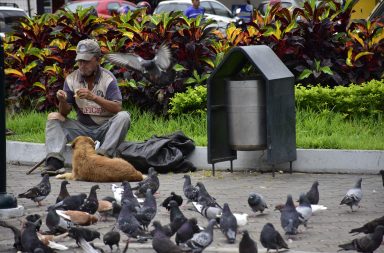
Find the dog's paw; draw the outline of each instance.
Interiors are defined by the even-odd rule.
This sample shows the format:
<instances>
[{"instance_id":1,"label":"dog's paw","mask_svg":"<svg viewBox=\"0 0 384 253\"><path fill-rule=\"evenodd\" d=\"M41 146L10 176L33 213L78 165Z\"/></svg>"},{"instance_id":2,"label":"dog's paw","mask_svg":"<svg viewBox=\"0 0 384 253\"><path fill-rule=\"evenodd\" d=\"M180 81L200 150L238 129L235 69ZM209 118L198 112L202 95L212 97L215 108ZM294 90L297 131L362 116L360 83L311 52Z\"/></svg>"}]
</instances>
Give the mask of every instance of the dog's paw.
<instances>
[{"instance_id":1,"label":"dog's paw","mask_svg":"<svg viewBox=\"0 0 384 253\"><path fill-rule=\"evenodd\" d=\"M65 176L65 174L58 174L60 175L56 175L55 178L60 179L66 179Z\"/></svg>"}]
</instances>

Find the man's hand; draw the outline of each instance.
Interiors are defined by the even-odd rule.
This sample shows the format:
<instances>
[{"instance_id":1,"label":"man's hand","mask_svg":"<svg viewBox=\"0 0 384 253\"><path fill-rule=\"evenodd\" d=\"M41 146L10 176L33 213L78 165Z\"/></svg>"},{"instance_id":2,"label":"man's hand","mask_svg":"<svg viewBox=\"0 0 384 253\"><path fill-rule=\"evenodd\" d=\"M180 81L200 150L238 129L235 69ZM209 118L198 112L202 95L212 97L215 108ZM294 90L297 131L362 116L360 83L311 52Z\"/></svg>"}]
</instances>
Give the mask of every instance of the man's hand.
<instances>
[{"instance_id":1,"label":"man's hand","mask_svg":"<svg viewBox=\"0 0 384 253\"><path fill-rule=\"evenodd\" d=\"M62 102L66 101L67 97L67 93L66 92L62 90L58 90L56 94L57 97L60 102Z\"/></svg>"},{"instance_id":2,"label":"man's hand","mask_svg":"<svg viewBox=\"0 0 384 253\"><path fill-rule=\"evenodd\" d=\"M80 99L85 99L93 101L95 100L97 96L89 90L86 88L81 88L75 91L75 97L79 98Z\"/></svg>"}]
</instances>

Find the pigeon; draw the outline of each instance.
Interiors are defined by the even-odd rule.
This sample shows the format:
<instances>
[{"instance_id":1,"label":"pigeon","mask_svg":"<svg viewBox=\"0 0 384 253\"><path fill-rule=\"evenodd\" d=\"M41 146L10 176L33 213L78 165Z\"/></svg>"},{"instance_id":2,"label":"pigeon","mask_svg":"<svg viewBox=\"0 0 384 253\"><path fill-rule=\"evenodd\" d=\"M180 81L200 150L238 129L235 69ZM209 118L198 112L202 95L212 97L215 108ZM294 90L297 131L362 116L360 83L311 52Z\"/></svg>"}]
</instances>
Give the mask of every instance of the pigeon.
<instances>
[{"instance_id":1,"label":"pigeon","mask_svg":"<svg viewBox=\"0 0 384 253\"><path fill-rule=\"evenodd\" d=\"M299 212L297 212L293 202L292 196L290 194L287 196L287 200L285 205L281 211L281 215L280 219L282 228L284 229L285 233L289 235L293 235L297 234L298 227L301 223L300 219L304 219L303 218Z\"/></svg>"},{"instance_id":2,"label":"pigeon","mask_svg":"<svg viewBox=\"0 0 384 253\"><path fill-rule=\"evenodd\" d=\"M180 206L181 206L183 202L183 198L179 195L178 196L175 192L171 192L170 196L169 196L162 202L161 206L162 206L168 210L168 211L170 210L169 203L172 200L176 201L179 207Z\"/></svg>"},{"instance_id":3,"label":"pigeon","mask_svg":"<svg viewBox=\"0 0 384 253\"><path fill-rule=\"evenodd\" d=\"M266 203L262 195L255 193L250 193L248 199L248 203L251 208L253 212L258 212L263 213L264 209L267 208L268 208Z\"/></svg>"},{"instance_id":4,"label":"pigeon","mask_svg":"<svg viewBox=\"0 0 384 253\"><path fill-rule=\"evenodd\" d=\"M105 252L101 249L100 251L97 251L95 246L91 243L87 242L84 238L80 237L79 236L78 243L78 247L79 245L82 249L84 253L94 253Z\"/></svg>"},{"instance_id":5,"label":"pigeon","mask_svg":"<svg viewBox=\"0 0 384 253\"><path fill-rule=\"evenodd\" d=\"M133 206L134 208L135 213L136 211L136 209L140 208L140 204L138 200L134 195L132 191L132 189L129 182L127 181L123 181L122 185L124 190L122 194L121 201L121 205L122 205L126 202L130 202Z\"/></svg>"},{"instance_id":6,"label":"pigeon","mask_svg":"<svg viewBox=\"0 0 384 253\"><path fill-rule=\"evenodd\" d=\"M239 244L239 253L257 253L258 251L257 244L250 236L247 230L242 231L243 236Z\"/></svg>"},{"instance_id":7,"label":"pigeon","mask_svg":"<svg viewBox=\"0 0 384 253\"><path fill-rule=\"evenodd\" d=\"M41 206L41 201L45 199L49 194L51 191L51 185L49 179L49 175L44 175L40 183L33 187L29 189L25 192L18 195L19 198L26 198L38 203L38 206Z\"/></svg>"},{"instance_id":8,"label":"pigeon","mask_svg":"<svg viewBox=\"0 0 384 253\"><path fill-rule=\"evenodd\" d=\"M73 210L79 210L79 208L84 202L84 201L87 197L88 196L84 193L81 193L77 195L72 195L59 202L54 205L50 206L48 209L51 207L54 209Z\"/></svg>"},{"instance_id":9,"label":"pigeon","mask_svg":"<svg viewBox=\"0 0 384 253\"><path fill-rule=\"evenodd\" d=\"M144 201L142 206L137 212L135 216L142 226L147 230L150 223L155 216L157 211L156 199L154 197L151 191L152 190L148 188L146 193L146 197Z\"/></svg>"},{"instance_id":10,"label":"pigeon","mask_svg":"<svg viewBox=\"0 0 384 253\"><path fill-rule=\"evenodd\" d=\"M263 247L267 249L267 253L271 249L276 249L277 253L279 251L278 250L283 248L285 249L289 249L288 245L287 244L284 240L283 238L277 230L275 230L274 226L270 223L266 223L263 227L263 228L260 234L260 241Z\"/></svg>"},{"instance_id":11,"label":"pigeon","mask_svg":"<svg viewBox=\"0 0 384 253\"><path fill-rule=\"evenodd\" d=\"M178 204L173 200L171 200L169 204L170 208L170 228L171 226L172 235L177 232L177 231L187 220L187 219L184 215L179 208Z\"/></svg>"},{"instance_id":12,"label":"pigeon","mask_svg":"<svg viewBox=\"0 0 384 253\"><path fill-rule=\"evenodd\" d=\"M68 232L68 236L76 240L76 243L79 247L80 245L80 240L81 238L85 239L85 241L89 242L94 240L97 238L101 239L100 238L100 234L98 231L90 229L79 227L71 227Z\"/></svg>"},{"instance_id":13,"label":"pigeon","mask_svg":"<svg viewBox=\"0 0 384 253\"><path fill-rule=\"evenodd\" d=\"M160 223L154 221L153 225L155 229L154 229L153 233L152 246L154 250L158 253L180 253L185 252L174 243L171 240L164 232L162 228Z\"/></svg>"},{"instance_id":14,"label":"pigeon","mask_svg":"<svg viewBox=\"0 0 384 253\"><path fill-rule=\"evenodd\" d=\"M107 59L112 63L121 67L130 68L137 71L140 71L149 82L156 85L167 85L174 81L174 71L170 68L171 64L171 53L169 48L166 44L162 44L157 51L155 56L152 60L147 60L135 54L129 53L111 53L106 55Z\"/></svg>"},{"instance_id":15,"label":"pigeon","mask_svg":"<svg viewBox=\"0 0 384 253\"><path fill-rule=\"evenodd\" d=\"M12 225L7 223L6 221L0 220L0 226L3 227L11 229L14 235L14 240L13 247L18 251L22 251L21 237L21 233L20 229L19 229Z\"/></svg>"},{"instance_id":16,"label":"pigeon","mask_svg":"<svg viewBox=\"0 0 384 253\"><path fill-rule=\"evenodd\" d=\"M205 206L202 205L196 202L192 202L193 205L196 211L209 220L213 219L217 219L218 224L220 220L220 216L222 212L222 208L217 207Z\"/></svg>"},{"instance_id":17,"label":"pigeon","mask_svg":"<svg viewBox=\"0 0 384 253\"><path fill-rule=\"evenodd\" d=\"M96 190L99 189L99 185L95 185L91 187L90 192L90 193L87 199L85 199L84 203L79 207L79 211L83 211L91 214L95 214L98 209L99 202L98 201L97 197Z\"/></svg>"},{"instance_id":18,"label":"pigeon","mask_svg":"<svg viewBox=\"0 0 384 253\"><path fill-rule=\"evenodd\" d=\"M343 198L340 203L340 205L344 204L350 206L352 212L354 211L353 208L353 206L359 206L359 202L360 202L363 196L363 193L361 187L362 178L359 178L356 183L354 187L348 190L346 194Z\"/></svg>"},{"instance_id":19,"label":"pigeon","mask_svg":"<svg viewBox=\"0 0 384 253\"><path fill-rule=\"evenodd\" d=\"M185 197L187 198L188 202L197 202L198 192L199 191L197 187L193 186L191 183L191 179L189 175L186 174L183 176L185 180L183 186L183 192Z\"/></svg>"},{"instance_id":20,"label":"pigeon","mask_svg":"<svg viewBox=\"0 0 384 253\"><path fill-rule=\"evenodd\" d=\"M184 243L194 236L194 234L200 232L200 229L198 225L197 224L197 219L195 218L190 218L176 231L175 241L178 246L180 243Z\"/></svg>"},{"instance_id":21,"label":"pigeon","mask_svg":"<svg viewBox=\"0 0 384 253\"><path fill-rule=\"evenodd\" d=\"M138 182L138 185L134 187L132 187L132 190L137 190L133 193L139 198L144 198L146 194L147 189L150 189L153 195L159 188L160 184L158 176L158 174L153 167L150 167L148 171L148 177L143 180L144 181Z\"/></svg>"},{"instance_id":22,"label":"pigeon","mask_svg":"<svg viewBox=\"0 0 384 253\"><path fill-rule=\"evenodd\" d=\"M21 231L21 243L23 251L24 252L34 252L35 249L38 248L42 249L44 253L48 253L55 252L51 248L47 246L42 242L39 239L37 235L35 223L27 221L23 224L23 227Z\"/></svg>"},{"instance_id":23,"label":"pigeon","mask_svg":"<svg viewBox=\"0 0 384 253\"><path fill-rule=\"evenodd\" d=\"M108 232L103 236L103 240L104 244L109 246L112 252L113 248L113 245L116 245L118 249L119 247L120 237L120 233L118 231L114 231L114 229L112 229L112 230Z\"/></svg>"},{"instance_id":24,"label":"pigeon","mask_svg":"<svg viewBox=\"0 0 384 253\"><path fill-rule=\"evenodd\" d=\"M213 219L209 221L208 225L205 229L200 232L193 235L193 237L186 242L186 246L194 253L199 253L201 252L212 243L213 239L213 226L217 224L216 220L214 219Z\"/></svg>"},{"instance_id":25,"label":"pigeon","mask_svg":"<svg viewBox=\"0 0 384 253\"><path fill-rule=\"evenodd\" d=\"M369 233L373 233L376 227L380 225L384 226L384 216L383 216L381 217L380 217L371 221L370 221L362 226L363 227L356 228L351 230L349 233L363 233L367 234Z\"/></svg>"},{"instance_id":26,"label":"pigeon","mask_svg":"<svg viewBox=\"0 0 384 253\"><path fill-rule=\"evenodd\" d=\"M160 228L167 237L171 237L174 233L172 233L171 229L169 224L167 225L162 226L160 222L156 220L154 222L153 220L152 226L156 228ZM154 235L155 230L153 230L150 233L153 237Z\"/></svg>"},{"instance_id":27,"label":"pigeon","mask_svg":"<svg viewBox=\"0 0 384 253\"><path fill-rule=\"evenodd\" d=\"M96 215L91 214L87 212L80 211L74 210L56 210L56 213L67 221L73 223L74 225L87 226L97 223L98 219Z\"/></svg>"},{"instance_id":28,"label":"pigeon","mask_svg":"<svg viewBox=\"0 0 384 253\"><path fill-rule=\"evenodd\" d=\"M117 201L115 198L110 196L105 196L107 197L103 197L102 200L109 201L111 204L113 201Z\"/></svg>"},{"instance_id":29,"label":"pigeon","mask_svg":"<svg viewBox=\"0 0 384 253\"><path fill-rule=\"evenodd\" d=\"M122 195L124 191L124 189L123 188L116 185L117 184L112 184L111 187L112 193L113 191L114 198L118 204L121 204L121 201Z\"/></svg>"},{"instance_id":30,"label":"pigeon","mask_svg":"<svg viewBox=\"0 0 384 253\"><path fill-rule=\"evenodd\" d=\"M350 242L349 243L338 245L341 249L337 251L343 251L354 250L358 252L373 252L380 247L381 243L383 239L384 230L384 226L380 225L375 228L374 232L366 235L362 237L354 239Z\"/></svg>"},{"instance_id":31,"label":"pigeon","mask_svg":"<svg viewBox=\"0 0 384 253\"><path fill-rule=\"evenodd\" d=\"M307 223L309 219L312 215L312 208L310 203L308 199L306 194L301 194L299 200L299 206L296 207L296 211L300 213L301 215L301 217L299 218L305 227L307 227Z\"/></svg>"},{"instance_id":32,"label":"pigeon","mask_svg":"<svg viewBox=\"0 0 384 253\"><path fill-rule=\"evenodd\" d=\"M237 229L238 227L236 218L231 211L229 207L228 203L224 203L222 214L220 218L220 228L223 233L226 237L227 238L227 242L231 244L235 243L237 233Z\"/></svg>"},{"instance_id":33,"label":"pigeon","mask_svg":"<svg viewBox=\"0 0 384 253\"><path fill-rule=\"evenodd\" d=\"M38 233L37 232L38 239L43 242L43 244L51 248L51 249L62 250L69 250L67 249L69 248L62 244L56 243L55 240L61 239L67 236L68 234L69 233L65 233L58 236L50 235L45 235Z\"/></svg>"},{"instance_id":34,"label":"pigeon","mask_svg":"<svg viewBox=\"0 0 384 253\"><path fill-rule=\"evenodd\" d=\"M314 181L310 189L306 194L306 196L311 204L317 205L319 202L319 196L318 185L319 185L318 181Z\"/></svg>"},{"instance_id":35,"label":"pigeon","mask_svg":"<svg viewBox=\"0 0 384 253\"><path fill-rule=\"evenodd\" d=\"M209 206L222 208L216 201L207 191L203 183L201 182L197 182L198 194L197 202L202 205L205 206Z\"/></svg>"},{"instance_id":36,"label":"pigeon","mask_svg":"<svg viewBox=\"0 0 384 253\"><path fill-rule=\"evenodd\" d=\"M380 170L380 173L382 177L383 188L384 186L384 170Z\"/></svg>"},{"instance_id":37,"label":"pigeon","mask_svg":"<svg viewBox=\"0 0 384 253\"><path fill-rule=\"evenodd\" d=\"M69 183L67 180L65 180L61 182L61 184L60 191L55 203L57 203L65 199L65 198L70 196L66 187Z\"/></svg>"},{"instance_id":38,"label":"pigeon","mask_svg":"<svg viewBox=\"0 0 384 253\"><path fill-rule=\"evenodd\" d=\"M41 215L37 214L30 214L25 217L25 220L29 221L34 223L36 227L36 231L40 231L40 228L42 224L42 219Z\"/></svg>"},{"instance_id":39,"label":"pigeon","mask_svg":"<svg viewBox=\"0 0 384 253\"><path fill-rule=\"evenodd\" d=\"M45 223L49 230L52 234L60 234L64 233L68 231L70 227L74 226L74 224L70 221L63 218L58 215L55 209L51 207L51 208L48 209L48 214L47 212Z\"/></svg>"},{"instance_id":40,"label":"pigeon","mask_svg":"<svg viewBox=\"0 0 384 253\"><path fill-rule=\"evenodd\" d=\"M113 215L113 206L112 202L110 202L106 200L98 200L98 207L97 211L100 215L101 216L100 221L102 220L106 221L108 217Z\"/></svg>"},{"instance_id":41,"label":"pigeon","mask_svg":"<svg viewBox=\"0 0 384 253\"><path fill-rule=\"evenodd\" d=\"M135 211L136 213L135 207L133 203L129 201L125 201L127 202L123 202L122 208L120 212L119 216L117 220L117 228L127 235L129 238L134 237L132 238L136 238L141 235L144 235L144 231L140 223L135 216Z\"/></svg>"}]
</instances>

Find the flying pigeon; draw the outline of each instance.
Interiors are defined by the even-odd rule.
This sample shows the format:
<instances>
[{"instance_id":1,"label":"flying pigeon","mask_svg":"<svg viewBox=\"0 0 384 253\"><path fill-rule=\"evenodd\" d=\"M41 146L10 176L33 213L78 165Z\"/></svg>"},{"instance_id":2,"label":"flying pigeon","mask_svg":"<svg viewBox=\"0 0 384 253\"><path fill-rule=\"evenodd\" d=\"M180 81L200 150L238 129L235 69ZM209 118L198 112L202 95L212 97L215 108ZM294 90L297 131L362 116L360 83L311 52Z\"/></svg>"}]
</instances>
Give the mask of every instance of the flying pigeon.
<instances>
[{"instance_id":1,"label":"flying pigeon","mask_svg":"<svg viewBox=\"0 0 384 253\"><path fill-rule=\"evenodd\" d=\"M61 183L60 191L55 203L57 203L65 199L65 198L70 196L70 195L66 187L69 183L67 180L63 180Z\"/></svg>"},{"instance_id":2,"label":"flying pigeon","mask_svg":"<svg viewBox=\"0 0 384 253\"><path fill-rule=\"evenodd\" d=\"M354 239L350 242L345 244L338 245L341 249L338 251L343 251L354 250L358 252L373 252L380 247L381 243L383 239L384 230L384 226L380 225L375 228L374 232L366 235L362 237Z\"/></svg>"},{"instance_id":3,"label":"flying pigeon","mask_svg":"<svg viewBox=\"0 0 384 253\"><path fill-rule=\"evenodd\" d=\"M310 203L308 199L306 194L301 194L299 198L299 206L296 207L296 211L300 213L302 215L299 218L305 227L307 227L307 223L310 218L312 215L312 208Z\"/></svg>"},{"instance_id":4,"label":"flying pigeon","mask_svg":"<svg viewBox=\"0 0 384 253\"><path fill-rule=\"evenodd\" d=\"M83 211L91 214L95 214L95 213L98 209L99 202L98 202L96 190L99 189L99 185L93 185L90 190L90 193L87 199L85 199L84 203L79 207L79 211Z\"/></svg>"},{"instance_id":5,"label":"flying pigeon","mask_svg":"<svg viewBox=\"0 0 384 253\"><path fill-rule=\"evenodd\" d=\"M160 182L158 176L158 174L153 167L150 167L148 171L148 177L146 178L142 181L138 182L137 186L130 188L133 190L137 190L133 193L139 198L144 198L146 193L147 189L150 189L152 194L155 194L159 188L160 186Z\"/></svg>"},{"instance_id":6,"label":"flying pigeon","mask_svg":"<svg viewBox=\"0 0 384 253\"><path fill-rule=\"evenodd\" d=\"M104 244L109 246L112 252L113 248L113 245L116 245L118 249L119 247L120 237L120 233L118 231L114 231L114 229L111 230L105 234L104 233L103 240Z\"/></svg>"},{"instance_id":7,"label":"flying pigeon","mask_svg":"<svg viewBox=\"0 0 384 253\"><path fill-rule=\"evenodd\" d=\"M198 188L192 185L191 183L191 179L189 175L186 174L183 176L185 180L183 186L183 191L184 195L188 200L188 202L197 202L198 192Z\"/></svg>"},{"instance_id":8,"label":"flying pigeon","mask_svg":"<svg viewBox=\"0 0 384 253\"><path fill-rule=\"evenodd\" d=\"M361 227L353 229L348 233L363 233L367 234L369 233L373 233L376 227L380 225L384 226L384 216L377 218L365 224Z\"/></svg>"},{"instance_id":9,"label":"flying pigeon","mask_svg":"<svg viewBox=\"0 0 384 253\"><path fill-rule=\"evenodd\" d=\"M190 218L177 230L175 240L176 244L179 245L180 243L184 243L194 236L194 234L200 232L200 229L198 225L197 224L197 219L195 218Z\"/></svg>"},{"instance_id":10,"label":"flying pigeon","mask_svg":"<svg viewBox=\"0 0 384 253\"><path fill-rule=\"evenodd\" d=\"M223 210L220 219L220 229L226 237L227 238L227 242L231 244L235 243L237 233L237 229L238 227L236 218L231 211L229 207L228 203L224 203Z\"/></svg>"},{"instance_id":11,"label":"flying pigeon","mask_svg":"<svg viewBox=\"0 0 384 253\"><path fill-rule=\"evenodd\" d=\"M193 237L186 242L186 246L194 252L197 253L203 252L203 250L211 244L213 240L213 226L217 224L216 220L214 219L213 219L209 221L208 225L205 229L200 232L193 235Z\"/></svg>"},{"instance_id":12,"label":"flying pigeon","mask_svg":"<svg viewBox=\"0 0 384 253\"><path fill-rule=\"evenodd\" d=\"M247 230L245 230L241 232L243 235L241 240L239 244L239 253L258 253L257 243L251 238Z\"/></svg>"},{"instance_id":13,"label":"flying pigeon","mask_svg":"<svg viewBox=\"0 0 384 253\"><path fill-rule=\"evenodd\" d=\"M164 200L161 205L162 206L168 210L168 211L170 210L169 203L172 200L176 201L179 206L181 206L183 201L183 199L179 194L178 196L175 192L171 192L170 196L169 196L165 199Z\"/></svg>"},{"instance_id":14,"label":"flying pigeon","mask_svg":"<svg viewBox=\"0 0 384 253\"><path fill-rule=\"evenodd\" d=\"M40 183L33 187L29 189L25 192L18 195L19 198L26 198L38 203L38 206L41 206L41 201L45 199L49 194L51 191L51 185L49 179L49 175L44 175Z\"/></svg>"},{"instance_id":15,"label":"flying pigeon","mask_svg":"<svg viewBox=\"0 0 384 253\"><path fill-rule=\"evenodd\" d=\"M264 209L267 208L268 208L266 203L262 195L255 193L250 193L248 199L248 203L251 208L253 212L258 212L263 213Z\"/></svg>"},{"instance_id":16,"label":"flying pigeon","mask_svg":"<svg viewBox=\"0 0 384 253\"><path fill-rule=\"evenodd\" d=\"M359 178L356 183L354 187L348 190L346 194L343 198L340 203L340 205L344 204L350 206L352 212L354 211L353 208L353 206L359 206L359 202L360 202L363 196L363 193L361 188L362 178Z\"/></svg>"},{"instance_id":17,"label":"flying pigeon","mask_svg":"<svg viewBox=\"0 0 384 253\"><path fill-rule=\"evenodd\" d=\"M289 235L294 235L298 233L298 227L301 223L300 218L303 219L303 218L299 212L297 212L293 202L292 196L290 194L287 196L287 200L285 205L281 211L281 218L280 216L281 225L285 232Z\"/></svg>"},{"instance_id":18,"label":"flying pigeon","mask_svg":"<svg viewBox=\"0 0 384 253\"><path fill-rule=\"evenodd\" d=\"M311 205L312 204L316 204L316 206L319 202L319 196L318 185L319 185L318 181L314 181L310 189L306 194L307 197Z\"/></svg>"},{"instance_id":19,"label":"flying pigeon","mask_svg":"<svg viewBox=\"0 0 384 253\"><path fill-rule=\"evenodd\" d=\"M266 223L263 228L260 234L260 241L263 247L267 249L267 253L270 249L274 249L278 250L283 248L285 249L289 249L288 245L287 244L284 240L283 238L277 230L275 230L274 226L270 223Z\"/></svg>"},{"instance_id":20,"label":"flying pigeon","mask_svg":"<svg viewBox=\"0 0 384 253\"><path fill-rule=\"evenodd\" d=\"M148 81L154 84L159 85L166 85L174 81L175 74L171 67L171 52L169 48L166 44L162 44L157 51L155 56L153 59L147 60L135 54L129 53L111 53L106 56L108 60L112 63L121 67L129 68L137 71L141 72Z\"/></svg>"}]
</instances>

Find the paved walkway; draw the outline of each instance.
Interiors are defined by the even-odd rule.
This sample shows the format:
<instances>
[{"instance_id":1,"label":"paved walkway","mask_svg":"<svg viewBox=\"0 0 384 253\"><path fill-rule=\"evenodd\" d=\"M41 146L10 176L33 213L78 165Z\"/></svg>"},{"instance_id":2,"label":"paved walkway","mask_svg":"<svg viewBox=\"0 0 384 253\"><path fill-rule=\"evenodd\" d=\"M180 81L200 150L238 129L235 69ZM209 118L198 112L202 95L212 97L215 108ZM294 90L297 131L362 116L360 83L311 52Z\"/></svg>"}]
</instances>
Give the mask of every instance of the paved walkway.
<instances>
[{"instance_id":1,"label":"paved walkway","mask_svg":"<svg viewBox=\"0 0 384 253\"><path fill-rule=\"evenodd\" d=\"M320 203L328 207L327 211L319 211L311 218L308 229L304 230L289 242L290 252L336 252L338 249L337 245L356 238L347 232L352 228L358 227L373 219L384 215L384 189L380 175L334 174L311 174L307 173L277 174L273 179L270 173L262 174L254 172L230 172L217 171L216 176L212 177L210 171L199 171L191 174L193 185L198 181L204 182L209 193L218 199L219 203L228 203L233 212L244 212L252 214L247 202L248 195L252 190L261 194L267 199L268 208L264 214L249 218L248 224L242 228L250 231L251 237L257 241L260 252L265 252L259 241L259 234L264 224L270 222L282 233L280 222L280 213L274 210L274 205L285 202L287 194L292 194L294 198L298 198L299 194L308 190L314 180L319 180ZM31 168L26 166L8 165L7 174L7 192L16 195L37 184L41 179L38 169L29 176L24 173ZM349 207L339 205L340 201L348 189L353 186L358 177L363 177L362 186L364 194L360 209L355 212L351 213ZM161 183L157 200L159 204L173 191L181 195L183 180L181 174L159 175ZM26 215L35 213L44 214L47 205L54 203L60 188L60 180L51 178L52 192L43 202L45 206L39 208L31 200L19 199L18 204L24 206ZM220 230L214 229L214 243L204 252L238 252L238 244L241 238L239 234L235 245L227 244ZM0 227L0 252L16 252L12 247L13 236L9 229ZM83 192L88 194L90 187L96 183L73 181L68 186L69 192L73 194ZM131 243L128 252L153 252L150 241L143 244ZM115 224L111 220L104 222L100 222L91 226L104 234ZM98 190L98 197L113 196L110 187L112 183L100 183L100 190ZM183 211L187 217L197 217L200 225L206 226L207 220L198 214L183 207ZM156 219L163 224L169 223L169 216L166 210L159 207ZM66 239L62 243L71 247L68 252L82 252L75 247L74 240ZM97 239L94 243L109 252L109 248ZM383 244L376 252L384 252ZM11 223L18 224L17 219L10 219ZM125 242L120 242L120 249L124 247ZM47 230L44 224L42 229Z\"/></svg>"}]
</instances>

